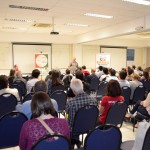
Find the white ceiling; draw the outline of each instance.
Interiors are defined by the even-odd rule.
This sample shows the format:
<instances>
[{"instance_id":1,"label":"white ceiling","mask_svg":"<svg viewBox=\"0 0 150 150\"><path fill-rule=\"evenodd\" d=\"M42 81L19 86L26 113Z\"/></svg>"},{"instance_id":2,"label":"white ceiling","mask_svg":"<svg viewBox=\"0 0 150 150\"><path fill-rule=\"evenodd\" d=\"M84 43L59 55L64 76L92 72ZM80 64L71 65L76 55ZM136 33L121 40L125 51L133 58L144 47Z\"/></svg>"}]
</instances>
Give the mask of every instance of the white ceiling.
<instances>
[{"instance_id":1,"label":"white ceiling","mask_svg":"<svg viewBox=\"0 0 150 150\"><path fill-rule=\"evenodd\" d=\"M144 6L136 4L132 4L127 2L123 2L122 0L1 0L0 7L0 32L12 32L35 33L41 33L45 34L49 33L52 29L52 27L46 28L33 27L33 23L43 23L52 24L52 17L54 17L55 25L55 30L60 32L61 35L72 35L76 36L110 27L119 24L140 18L144 16L150 15L150 6ZM9 5L19 5L33 7L45 8L50 9L46 12L42 11L31 10L25 9L9 8ZM88 12L97 13L107 15L112 15L114 19L108 19L94 18L85 16L83 15ZM88 27L70 27L63 25L67 23L88 24ZM13 19L30 19L34 21L29 23L23 22L8 21L4 18ZM5 29L7 28L16 28L14 29Z\"/></svg>"}]
</instances>

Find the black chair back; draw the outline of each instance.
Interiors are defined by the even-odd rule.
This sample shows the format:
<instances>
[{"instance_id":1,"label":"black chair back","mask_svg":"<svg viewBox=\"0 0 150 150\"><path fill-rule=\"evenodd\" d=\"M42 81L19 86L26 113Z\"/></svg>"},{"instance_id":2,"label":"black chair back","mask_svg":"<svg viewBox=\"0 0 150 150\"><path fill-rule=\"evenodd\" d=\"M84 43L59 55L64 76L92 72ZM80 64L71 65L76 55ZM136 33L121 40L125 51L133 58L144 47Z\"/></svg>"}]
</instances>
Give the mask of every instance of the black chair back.
<instances>
[{"instance_id":1,"label":"black chair back","mask_svg":"<svg viewBox=\"0 0 150 150\"><path fill-rule=\"evenodd\" d=\"M110 124L116 126L120 125L121 128L126 112L128 107L128 106L126 102L124 101L118 101L114 103L110 108L107 115L106 119L105 124Z\"/></svg>"},{"instance_id":2,"label":"black chair back","mask_svg":"<svg viewBox=\"0 0 150 150\"><path fill-rule=\"evenodd\" d=\"M140 101L144 100L145 96L145 89L143 85L141 85L137 87L134 92L132 102L131 100L131 104L135 104L136 102L140 100Z\"/></svg>"},{"instance_id":3,"label":"black chair back","mask_svg":"<svg viewBox=\"0 0 150 150\"><path fill-rule=\"evenodd\" d=\"M26 121L28 120L26 116L23 114L19 112L11 112L3 116L0 120L0 148L7 148L17 146L19 145L19 141L20 133L22 127L25 122Z\"/></svg>"},{"instance_id":4,"label":"black chair back","mask_svg":"<svg viewBox=\"0 0 150 150\"><path fill-rule=\"evenodd\" d=\"M146 80L143 84L147 93L148 92L150 91L150 80Z\"/></svg>"},{"instance_id":5,"label":"black chair back","mask_svg":"<svg viewBox=\"0 0 150 150\"><path fill-rule=\"evenodd\" d=\"M93 105L88 105L86 106L81 108L76 112L73 124L72 132L72 136L77 135L83 134L86 133L95 128L97 122L98 114L99 116L99 111L97 107Z\"/></svg>"},{"instance_id":6,"label":"black chair back","mask_svg":"<svg viewBox=\"0 0 150 150\"><path fill-rule=\"evenodd\" d=\"M52 86L51 93L53 93L58 90L60 90L64 91L65 89L64 85L60 84Z\"/></svg>"},{"instance_id":7,"label":"black chair back","mask_svg":"<svg viewBox=\"0 0 150 150\"><path fill-rule=\"evenodd\" d=\"M69 75L63 80L64 84L65 90L69 90L67 89L70 88L70 84L72 77L73 76Z\"/></svg>"},{"instance_id":8,"label":"black chair back","mask_svg":"<svg viewBox=\"0 0 150 150\"><path fill-rule=\"evenodd\" d=\"M124 98L127 104L128 105L129 105L130 99L131 91L130 87L126 86L123 86L122 89L122 95Z\"/></svg>"},{"instance_id":9,"label":"black chair back","mask_svg":"<svg viewBox=\"0 0 150 150\"><path fill-rule=\"evenodd\" d=\"M56 134L52 135L48 134L50 135L47 135L41 138L32 146L31 150L71 150L70 142L69 142L67 138L61 135ZM57 138L59 139L54 139L54 137Z\"/></svg>"},{"instance_id":10,"label":"black chair back","mask_svg":"<svg viewBox=\"0 0 150 150\"><path fill-rule=\"evenodd\" d=\"M51 94L50 97L51 98L55 100L56 100L56 101L58 105L58 112L63 112L65 109L67 100L67 96L65 92L61 90L57 90Z\"/></svg>"},{"instance_id":11,"label":"black chair back","mask_svg":"<svg viewBox=\"0 0 150 150\"><path fill-rule=\"evenodd\" d=\"M28 93L25 97L24 96L23 103L26 101L27 101L31 100L34 94L35 93L30 92L32 93Z\"/></svg>"},{"instance_id":12,"label":"black chair back","mask_svg":"<svg viewBox=\"0 0 150 150\"><path fill-rule=\"evenodd\" d=\"M99 83L99 81L98 77L94 77L91 79L90 86L90 91L97 91Z\"/></svg>"},{"instance_id":13,"label":"black chair back","mask_svg":"<svg viewBox=\"0 0 150 150\"><path fill-rule=\"evenodd\" d=\"M14 89L14 88L18 90L19 97L21 102L22 102L23 92L23 91L20 85L16 84L11 84L9 87L13 89Z\"/></svg>"},{"instance_id":14,"label":"black chair back","mask_svg":"<svg viewBox=\"0 0 150 150\"><path fill-rule=\"evenodd\" d=\"M150 127L149 127L146 133L145 138L143 144L142 150L149 150L150 148Z\"/></svg>"},{"instance_id":15,"label":"black chair back","mask_svg":"<svg viewBox=\"0 0 150 150\"><path fill-rule=\"evenodd\" d=\"M109 82L103 81L99 84L96 95L96 97L100 99L106 94L106 90L107 84Z\"/></svg>"},{"instance_id":16,"label":"black chair back","mask_svg":"<svg viewBox=\"0 0 150 150\"><path fill-rule=\"evenodd\" d=\"M95 150L99 149L104 150L120 150L120 147L122 139L122 135L120 129L112 125L103 125L101 126L100 126L90 132L85 139L84 150Z\"/></svg>"},{"instance_id":17,"label":"black chair back","mask_svg":"<svg viewBox=\"0 0 150 150\"><path fill-rule=\"evenodd\" d=\"M15 108L17 104L17 99L13 94L7 93L3 93L5 94L0 95L0 117L6 114L7 113L12 111L16 109Z\"/></svg>"},{"instance_id":18,"label":"black chair back","mask_svg":"<svg viewBox=\"0 0 150 150\"><path fill-rule=\"evenodd\" d=\"M13 84L17 84L17 85L21 86L23 92L23 96L25 96L27 91L26 86L24 82L20 80L16 80L16 82L15 80Z\"/></svg>"}]
</instances>

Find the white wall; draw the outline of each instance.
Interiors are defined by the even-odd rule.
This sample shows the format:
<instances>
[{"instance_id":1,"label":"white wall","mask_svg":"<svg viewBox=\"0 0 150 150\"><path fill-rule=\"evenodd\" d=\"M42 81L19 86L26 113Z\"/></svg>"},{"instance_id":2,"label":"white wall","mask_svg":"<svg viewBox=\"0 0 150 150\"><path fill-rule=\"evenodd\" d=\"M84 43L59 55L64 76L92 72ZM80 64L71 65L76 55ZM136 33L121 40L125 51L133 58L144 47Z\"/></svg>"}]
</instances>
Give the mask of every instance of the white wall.
<instances>
[{"instance_id":1,"label":"white wall","mask_svg":"<svg viewBox=\"0 0 150 150\"><path fill-rule=\"evenodd\" d=\"M62 45L64 44L53 44L52 47L52 69L59 68L63 74L63 71L64 73L66 69L69 65L72 59L72 45L66 44Z\"/></svg>"},{"instance_id":2,"label":"white wall","mask_svg":"<svg viewBox=\"0 0 150 150\"><path fill-rule=\"evenodd\" d=\"M88 70L92 69L90 68L95 68L95 60L96 54L100 53L100 46L98 45L91 45L73 44L52 44L52 68L61 68L61 72L65 72L66 67L67 68L73 57L76 57L79 64L79 66L86 65ZM12 68L12 47L11 43L0 43L0 74L8 74L10 69ZM150 66L149 57L149 50L146 56L146 52L145 48L130 47L134 49L135 49L135 65L138 66L146 67ZM123 63L122 65L122 62L118 61L118 58L123 60L126 58L126 54L125 51L117 51L116 49L115 53L112 53L112 59L113 57L112 64L111 62L113 68L117 68L118 71L121 67L125 67ZM21 61L27 61L27 58L22 58ZM108 52L108 50L105 50L105 52ZM117 45L117 42L114 44ZM25 73L27 72L22 72Z\"/></svg>"},{"instance_id":3,"label":"white wall","mask_svg":"<svg viewBox=\"0 0 150 150\"><path fill-rule=\"evenodd\" d=\"M8 75L10 70L12 67L12 47L10 43L0 43L0 74L7 74Z\"/></svg>"},{"instance_id":4,"label":"white wall","mask_svg":"<svg viewBox=\"0 0 150 150\"><path fill-rule=\"evenodd\" d=\"M83 45L82 48L82 64L85 65L86 65L87 69L90 70L91 68L95 68L96 66L96 54L100 53L100 46L96 46L92 45L93 46L87 45Z\"/></svg>"}]
</instances>

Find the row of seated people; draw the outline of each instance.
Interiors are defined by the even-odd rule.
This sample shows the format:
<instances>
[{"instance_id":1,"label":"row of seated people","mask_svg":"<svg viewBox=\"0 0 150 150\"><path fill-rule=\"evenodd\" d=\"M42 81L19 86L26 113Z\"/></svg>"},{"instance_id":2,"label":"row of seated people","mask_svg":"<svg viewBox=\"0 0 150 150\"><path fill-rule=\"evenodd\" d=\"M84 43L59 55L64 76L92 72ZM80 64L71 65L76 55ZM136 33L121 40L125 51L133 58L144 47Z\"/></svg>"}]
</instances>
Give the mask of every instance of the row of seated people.
<instances>
[{"instance_id":1,"label":"row of seated people","mask_svg":"<svg viewBox=\"0 0 150 150\"><path fill-rule=\"evenodd\" d=\"M82 82L78 79L74 79L72 80L71 81L71 85L70 85L72 90L75 95L75 97L67 102L66 109L66 113L68 113L68 121L70 129L70 130L72 129L72 125L75 114L76 111L80 108L86 105L87 104L92 104L97 105L97 101L93 98L90 97L90 96L83 92L83 86ZM114 80L112 80L108 83L107 88L106 97L105 95L102 101L99 105L99 109L101 114L102 113L99 120L100 120L100 123L104 123L107 115L107 113L110 107L114 101L120 100L124 100L124 99L121 95L121 89L119 84L118 81ZM75 140L78 140L78 137L76 137L77 139ZM31 100L30 103L32 102ZM41 80L40 82L42 82ZM38 85L38 82L37 83ZM29 106L30 108L30 105Z\"/></svg>"},{"instance_id":2,"label":"row of seated people","mask_svg":"<svg viewBox=\"0 0 150 150\"><path fill-rule=\"evenodd\" d=\"M113 69L104 68L101 66L99 67L99 71L95 73L95 69L91 69L91 74L86 70L86 66L82 66L82 70L78 69L76 72L75 77L81 79L84 85L84 90L88 93L90 93L90 91L94 90L96 91L98 87L100 81L107 81L107 82L112 79L114 80L118 80L121 86L129 86L131 89L131 100L136 87L140 85L145 81L149 80L149 74L148 69L144 70L142 74L143 74L142 78L140 80L140 76L137 74L137 70L129 68L127 69L124 68L120 71L118 76L116 76L116 71ZM74 75L70 74L70 70L68 68L66 71L66 75L63 76L62 81L60 77L60 72L56 71L58 70L53 70L49 72L49 74L46 78L45 80L48 84L48 92L50 96L54 91L55 89L55 85L60 87L61 90L68 90L69 86L70 86L70 82L73 76ZM16 81L20 80L25 83L25 87L24 91L27 91L27 93L30 93L35 83L39 80L40 72L37 68L32 71L32 75L30 80L26 83L22 77L21 76L21 72L19 71L15 73L15 76L12 83L9 82L10 87L14 87L14 86L10 84L16 84L15 80ZM11 71L10 76L9 78L14 75L11 75L12 74L14 74L15 69L11 69ZM25 96L25 94L21 94L20 91L21 90L18 90L19 92L20 99L22 99L22 96ZM93 86L92 81L94 78L94 84ZM80 75L82 71L83 77L82 76L82 75ZM64 85L64 87L62 86L60 85ZM99 81L98 79L99 77ZM128 81L129 79L129 83Z\"/></svg>"}]
</instances>

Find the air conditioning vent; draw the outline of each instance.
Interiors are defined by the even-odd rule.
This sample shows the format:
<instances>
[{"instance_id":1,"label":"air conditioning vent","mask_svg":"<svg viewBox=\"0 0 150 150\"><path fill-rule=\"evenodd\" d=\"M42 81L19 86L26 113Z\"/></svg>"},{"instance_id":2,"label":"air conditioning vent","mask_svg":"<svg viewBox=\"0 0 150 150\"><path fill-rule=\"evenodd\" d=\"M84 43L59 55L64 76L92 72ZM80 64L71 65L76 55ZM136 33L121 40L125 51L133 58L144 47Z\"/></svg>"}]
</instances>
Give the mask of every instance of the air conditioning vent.
<instances>
[{"instance_id":1,"label":"air conditioning vent","mask_svg":"<svg viewBox=\"0 0 150 150\"><path fill-rule=\"evenodd\" d=\"M33 27L37 27L46 28L52 27L52 24L41 23L37 23L33 25Z\"/></svg>"}]
</instances>

